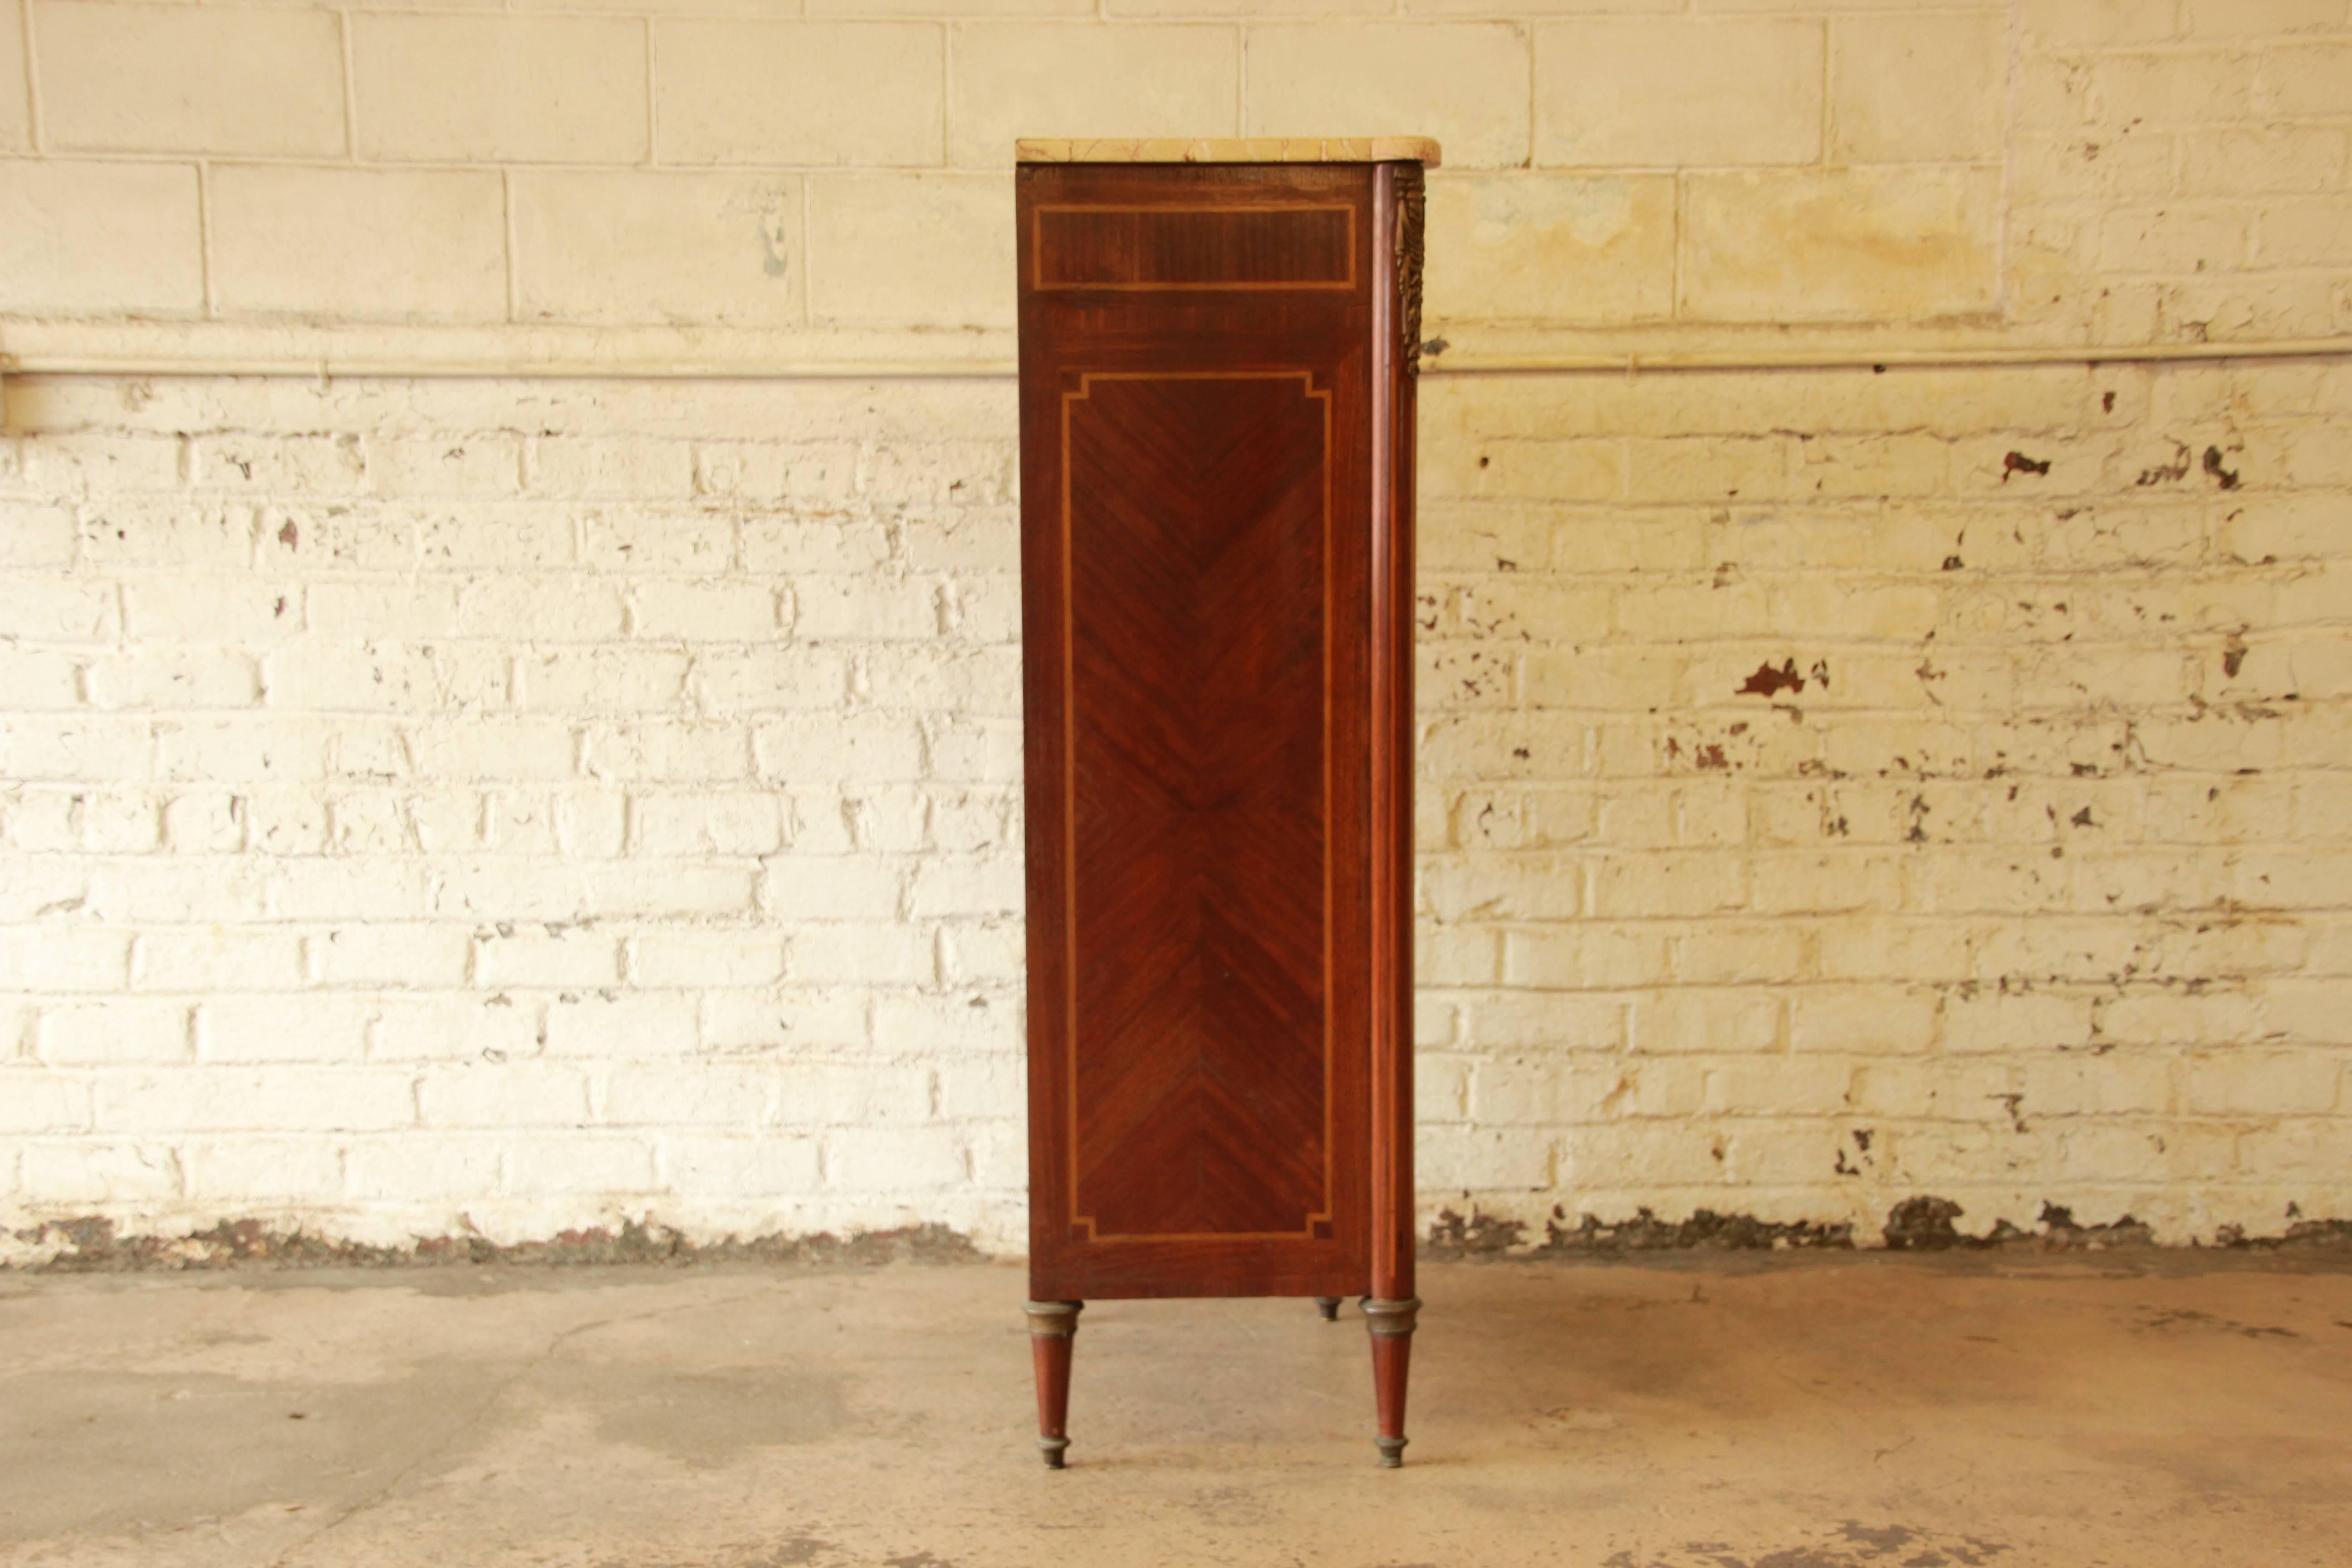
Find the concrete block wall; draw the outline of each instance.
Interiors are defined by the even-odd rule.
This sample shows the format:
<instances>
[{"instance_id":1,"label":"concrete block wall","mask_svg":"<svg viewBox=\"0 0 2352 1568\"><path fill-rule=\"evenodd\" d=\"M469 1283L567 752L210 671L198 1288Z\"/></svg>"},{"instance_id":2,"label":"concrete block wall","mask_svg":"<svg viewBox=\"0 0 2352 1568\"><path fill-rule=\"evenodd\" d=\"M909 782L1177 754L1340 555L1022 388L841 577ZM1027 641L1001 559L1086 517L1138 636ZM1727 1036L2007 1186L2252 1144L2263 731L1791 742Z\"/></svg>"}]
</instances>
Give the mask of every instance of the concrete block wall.
<instances>
[{"instance_id":1,"label":"concrete block wall","mask_svg":"<svg viewBox=\"0 0 2352 1568\"><path fill-rule=\"evenodd\" d=\"M335 6L0 0L0 1225L36 1258L40 1222L94 1215L163 1233L238 1218L375 1242L472 1231L515 1241L649 1215L698 1236L943 1223L1009 1249L1021 1238L1019 773L1008 158L1014 134L1435 134L1423 425L1421 1018L1425 1205L1520 1232L1710 1211L1874 1239L1906 1198L1958 1202L1962 1231L2134 1217L2176 1243L2352 1215L2352 817L2347 816L2352 368L2352 20L2342 0L2021 0L2008 6L1760 0L1377 0L1274 7L1231 0L869 0ZM1457 375L1510 356L1693 353L1746 369ZM2301 357L1918 367L1919 353L2205 353L2218 342Z\"/></svg>"}]
</instances>

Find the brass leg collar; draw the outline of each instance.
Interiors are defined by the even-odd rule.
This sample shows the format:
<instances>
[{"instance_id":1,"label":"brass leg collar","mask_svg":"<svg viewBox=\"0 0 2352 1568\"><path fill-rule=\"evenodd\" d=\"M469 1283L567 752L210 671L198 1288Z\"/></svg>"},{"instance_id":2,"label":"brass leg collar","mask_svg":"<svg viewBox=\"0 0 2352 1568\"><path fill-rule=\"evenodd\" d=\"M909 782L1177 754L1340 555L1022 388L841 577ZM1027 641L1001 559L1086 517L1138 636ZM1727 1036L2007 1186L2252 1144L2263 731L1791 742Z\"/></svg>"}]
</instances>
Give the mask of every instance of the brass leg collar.
<instances>
[{"instance_id":1,"label":"brass leg collar","mask_svg":"<svg viewBox=\"0 0 2352 1568\"><path fill-rule=\"evenodd\" d=\"M1367 1299L1361 1307L1370 1334L1380 1337L1410 1335L1415 1331L1421 1300L1417 1297L1395 1300Z\"/></svg>"},{"instance_id":2,"label":"brass leg collar","mask_svg":"<svg viewBox=\"0 0 2352 1568\"><path fill-rule=\"evenodd\" d=\"M1050 1337L1074 1337L1076 1329L1078 1314L1083 1310L1083 1302L1048 1302L1026 1301L1024 1306L1033 1335Z\"/></svg>"}]
</instances>

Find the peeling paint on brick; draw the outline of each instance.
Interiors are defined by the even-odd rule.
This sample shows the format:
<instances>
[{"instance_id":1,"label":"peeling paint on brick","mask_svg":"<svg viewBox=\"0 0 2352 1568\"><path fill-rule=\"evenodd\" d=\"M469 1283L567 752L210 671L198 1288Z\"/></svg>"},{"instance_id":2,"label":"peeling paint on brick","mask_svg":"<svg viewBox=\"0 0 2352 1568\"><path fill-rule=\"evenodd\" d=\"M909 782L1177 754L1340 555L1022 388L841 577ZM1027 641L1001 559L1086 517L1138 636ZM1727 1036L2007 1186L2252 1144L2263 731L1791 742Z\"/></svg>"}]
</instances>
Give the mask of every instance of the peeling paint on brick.
<instances>
[{"instance_id":1,"label":"peeling paint on brick","mask_svg":"<svg viewBox=\"0 0 2352 1568\"><path fill-rule=\"evenodd\" d=\"M260 1268L292 1269L328 1268L399 1268L483 1265L550 1267L704 1265L742 1263L778 1266L869 1266L895 1262L943 1264L979 1262L985 1257L966 1236L936 1224L854 1234L772 1235L698 1241L650 1219L624 1221L617 1229L567 1230L544 1239L500 1244L477 1234L444 1235L397 1246L373 1245L269 1226L257 1220L227 1221L184 1236L119 1235L115 1222L101 1216L53 1222L11 1233L13 1260L0 1257L0 1268L47 1273L110 1273Z\"/></svg>"}]
</instances>

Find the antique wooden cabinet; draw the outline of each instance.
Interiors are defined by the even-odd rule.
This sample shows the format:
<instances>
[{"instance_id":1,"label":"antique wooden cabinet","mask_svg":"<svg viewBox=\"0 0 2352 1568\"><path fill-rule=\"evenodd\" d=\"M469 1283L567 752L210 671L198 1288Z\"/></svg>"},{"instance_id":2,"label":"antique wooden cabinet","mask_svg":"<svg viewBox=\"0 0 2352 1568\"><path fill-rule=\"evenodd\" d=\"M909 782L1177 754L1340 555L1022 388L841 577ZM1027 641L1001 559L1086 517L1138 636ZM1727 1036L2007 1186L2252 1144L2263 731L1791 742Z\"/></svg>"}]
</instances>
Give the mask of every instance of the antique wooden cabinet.
<instances>
[{"instance_id":1,"label":"antique wooden cabinet","mask_svg":"<svg viewBox=\"0 0 2352 1568\"><path fill-rule=\"evenodd\" d=\"M1062 1466L1074 1331L1087 1299L1265 1295L1314 1297L1331 1319L1344 1296L1367 1299L1381 1463L1401 1462L1408 1348L1414 1323L1410 898L1414 404L1426 141L1020 143L1017 185L1024 655L1033 1342L1045 1462Z\"/></svg>"}]
</instances>

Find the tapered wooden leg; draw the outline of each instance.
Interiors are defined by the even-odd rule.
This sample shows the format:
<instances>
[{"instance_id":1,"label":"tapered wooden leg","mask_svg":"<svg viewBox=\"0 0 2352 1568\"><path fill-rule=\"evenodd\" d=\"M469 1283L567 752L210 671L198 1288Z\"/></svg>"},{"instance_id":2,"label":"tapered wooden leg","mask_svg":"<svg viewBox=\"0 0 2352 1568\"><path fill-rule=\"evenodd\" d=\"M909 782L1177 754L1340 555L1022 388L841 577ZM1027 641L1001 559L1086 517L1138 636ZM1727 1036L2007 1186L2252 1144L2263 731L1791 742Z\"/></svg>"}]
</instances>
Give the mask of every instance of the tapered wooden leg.
<instances>
[{"instance_id":1,"label":"tapered wooden leg","mask_svg":"<svg viewBox=\"0 0 2352 1568\"><path fill-rule=\"evenodd\" d=\"M1029 1302L1024 1305L1030 1324L1039 1423L1038 1445L1045 1464L1051 1468L1065 1468L1065 1452L1070 1444L1066 1431L1068 1398L1074 1340L1083 1302Z\"/></svg>"},{"instance_id":2,"label":"tapered wooden leg","mask_svg":"<svg viewBox=\"0 0 2352 1568\"><path fill-rule=\"evenodd\" d=\"M1374 1376L1379 1434L1376 1439L1381 1468L1400 1468L1406 1441L1404 1426L1411 1341L1421 1303L1416 1297L1400 1300L1367 1300L1363 1306L1369 1330Z\"/></svg>"},{"instance_id":3,"label":"tapered wooden leg","mask_svg":"<svg viewBox=\"0 0 2352 1568\"><path fill-rule=\"evenodd\" d=\"M1319 1297L1315 1300L1321 1316L1325 1321L1337 1321L1339 1308L1342 1299L1338 1297Z\"/></svg>"}]
</instances>

